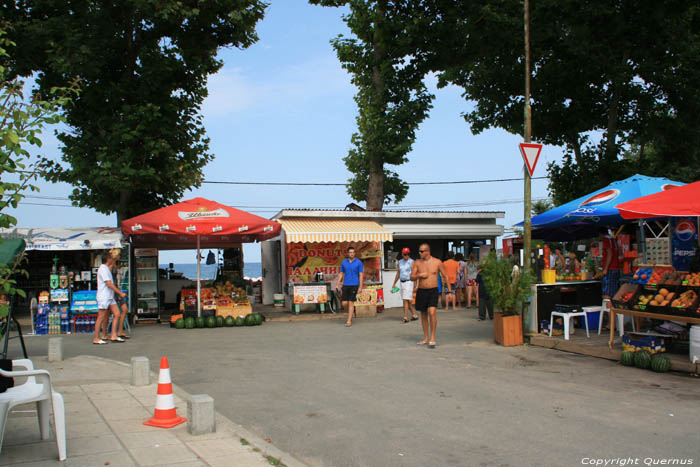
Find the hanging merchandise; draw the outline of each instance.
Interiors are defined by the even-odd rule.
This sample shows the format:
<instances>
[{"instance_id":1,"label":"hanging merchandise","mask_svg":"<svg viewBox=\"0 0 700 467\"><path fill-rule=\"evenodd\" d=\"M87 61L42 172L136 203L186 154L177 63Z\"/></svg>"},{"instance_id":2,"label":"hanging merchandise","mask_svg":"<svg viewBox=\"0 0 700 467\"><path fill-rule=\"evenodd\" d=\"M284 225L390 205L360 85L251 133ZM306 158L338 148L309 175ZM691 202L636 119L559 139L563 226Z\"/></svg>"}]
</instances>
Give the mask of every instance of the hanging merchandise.
<instances>
[{"instance_id":1,"label":"hanging merchandise","mask_svg":"<svg viewBox=\"0 0 700 467\"><path fill-rule=\"evenodd\" d=\"M209 265L216 264L216 258L213 252L210 250L207 256L206 260L206 264Z\"/></svg>"}]
</instances>

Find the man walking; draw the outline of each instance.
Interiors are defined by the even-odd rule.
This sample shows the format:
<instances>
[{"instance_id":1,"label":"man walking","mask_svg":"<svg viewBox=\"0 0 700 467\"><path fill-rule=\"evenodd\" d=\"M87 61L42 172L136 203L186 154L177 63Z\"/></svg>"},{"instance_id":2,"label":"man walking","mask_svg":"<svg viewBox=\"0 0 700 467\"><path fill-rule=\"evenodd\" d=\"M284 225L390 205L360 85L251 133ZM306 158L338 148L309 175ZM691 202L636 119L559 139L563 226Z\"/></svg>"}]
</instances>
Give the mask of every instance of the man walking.
<instances>
[{"instance_id":1,"label":"man walking","mask_svg":"<svg viewBox=\"0 0 700 467\"><path fill-rule=\"evenodd\" d=\"M447 280L447 276L442 262L436 258L431 256L430 247L426 242L419 246L419 251L420 259L415 261L413 267L410 278L414 281L418 281L415 308L421 312L421 318L424 335L424 339L418 345L428 345L429 348L435 348L436 344L435 336L437 323L436 310L439 295L438 288L438 273L442 277L443 287L447 287L448 293L451 293L451 285Z\"/></svg>"},{"instance_id":2,"label":"man walking","mask_svg":"<svg viewBox=\"0 0 700 467\"><path fill-rule=\"evenodd\" d=\"M411 303L413 296L414 283L411 280L411 273L414 261L410 256L410 249L406 247L402 249L402 254L403 258L398 261L396 277L393 284L393 288L397 287L396 284L400 279L400 293L403 303L403 323L409 323L408 313L410 309L412 315L411 320L417 320L418 317Z\"/></svg>"},{"instance_id":3,"label":"man walking","mask_svg":"<svg viewBox=\"0 0 700 467\"><path fill-rule=\"evenodd\" d=\"M352 319L354 312L354 303L356 300L357 294L361 292L363 287L363 266L361 261L355 258L355 250L353 246L347 247L347 258L341 263L341 271L338 280L338 288L342 287L341 304L348 314L345 326L350 327L352 324Z\"/></svg>"}]
</instances>

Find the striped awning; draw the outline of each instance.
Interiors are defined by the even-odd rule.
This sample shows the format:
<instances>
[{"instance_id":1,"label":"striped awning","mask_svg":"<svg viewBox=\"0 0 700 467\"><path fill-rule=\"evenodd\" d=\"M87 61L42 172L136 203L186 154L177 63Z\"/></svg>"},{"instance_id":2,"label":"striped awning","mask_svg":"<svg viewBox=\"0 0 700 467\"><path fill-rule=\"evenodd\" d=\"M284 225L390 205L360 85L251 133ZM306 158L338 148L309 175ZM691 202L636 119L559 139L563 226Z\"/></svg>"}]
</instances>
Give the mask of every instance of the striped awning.
<instances>
[{"instance_id":1,"label":"striped awning","mask_svg":"<svg viewBox=\"0 0 700 467\"><path fill-rule=\"evenodd\" d=\"M393 234L375 222L367 220L348 220L305 218L297 218L295 219L280 219L286 238L286 243L305 242L342 242L365 241L393 241Z\"/></svg>"}]
</instances>

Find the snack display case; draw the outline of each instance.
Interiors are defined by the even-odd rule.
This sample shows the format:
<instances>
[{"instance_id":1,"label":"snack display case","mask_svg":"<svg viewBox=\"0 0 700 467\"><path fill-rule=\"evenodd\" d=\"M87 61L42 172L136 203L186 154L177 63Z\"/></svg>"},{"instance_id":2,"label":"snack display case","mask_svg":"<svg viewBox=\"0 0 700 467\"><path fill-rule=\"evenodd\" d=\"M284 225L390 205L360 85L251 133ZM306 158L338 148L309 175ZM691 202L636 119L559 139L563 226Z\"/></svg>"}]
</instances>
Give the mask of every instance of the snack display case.
<instances>
[{"instance_id":1,"label":"snack display case","mask_svg":"<svg viewBox=\"0 0 700 467\"><path fill-rule=\"evenodd\" d=\"M160 309L158 287L158 251L154 248L138 248L134 249L135 263L134 269L136 310L134 320L156 320L160 321Z\"/></svg>"}]
</instances>

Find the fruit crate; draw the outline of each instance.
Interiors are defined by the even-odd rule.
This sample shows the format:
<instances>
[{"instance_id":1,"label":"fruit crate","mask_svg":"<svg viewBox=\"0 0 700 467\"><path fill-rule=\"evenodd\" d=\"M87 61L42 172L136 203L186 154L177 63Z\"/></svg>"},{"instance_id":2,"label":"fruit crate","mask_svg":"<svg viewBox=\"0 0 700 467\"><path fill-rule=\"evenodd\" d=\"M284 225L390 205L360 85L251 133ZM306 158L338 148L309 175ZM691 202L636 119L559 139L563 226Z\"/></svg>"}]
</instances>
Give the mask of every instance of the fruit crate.
<instances>
[{"instance_id":1,"label":"fruit crate","mask_svg":"<svg viewBox=\"0 0 700 467\"><path fill-rule=\"evenodd\" d=\"M613 305L615 308L630 309L637 303L637 298L641 289L642 289L641 285L632 283L625 283L619 288L612 300ZM625 300L625 296L629 297Z\"/></svg>"},{"instance_id":2,"label":"fruit crate","mask_svg":"<svg viewBox=\"0 0 700 467\"><path fill-rule=\"evenodd\" d=\"M667 275L674 274L675 279L675 268L670 265L656 265L653 269L653 271L650 277L648 277L647 286L657 287L668 282ZM680 285L681 281L679 276L677 281L672 282L672 285Z\"/></svg>"},{"instance_id":3,"label":"fruit crate","mask_svg":"<svg viewBox=\"0 0 700 467\"><path fill-rule=\"evenodd\" d=\"M630 334L626 334L622 336L622 343L623 351L632 351L647 350L652 354L666 351L664 337L658 336L639 335L634 332ZM634 334L635 338L630 337Z\"/></svg>"}]
</instances>

